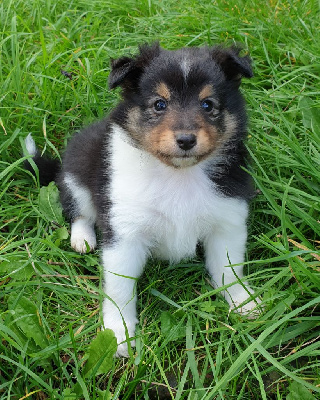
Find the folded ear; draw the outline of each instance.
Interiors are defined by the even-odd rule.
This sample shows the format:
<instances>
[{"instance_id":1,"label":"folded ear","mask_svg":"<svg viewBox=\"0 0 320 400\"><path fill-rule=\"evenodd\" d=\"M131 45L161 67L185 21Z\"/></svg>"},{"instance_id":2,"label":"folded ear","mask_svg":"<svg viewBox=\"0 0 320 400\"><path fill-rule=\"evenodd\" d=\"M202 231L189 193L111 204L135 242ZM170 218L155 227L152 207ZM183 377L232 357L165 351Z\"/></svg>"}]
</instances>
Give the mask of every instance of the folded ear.
<instances>
[{"instance_id":1,"label":"folded ear","mask_svg":"<svg viewBox=\"0 0 320 400\"><path fill-rule=\"evenodd\" d=\"M130 57L122 57L116 60L111 60L111 71L109 77L109 85L110 89L120 86L127 89L134 89L135 85L138 83L139 79L145 68L149 65L152 60L160 54L160 46L158 42L156 42L150 45L146 44L139 46L139 52L136 56Z\"/></svg>"},{"instance_id":2,"label":"folded ear","mask_svg":"<svg viewBox=\"0 0 320 400\"><path fill-rule=\"evenodd\" d=\"M242 57L239 55L242 49L240 47L234 46L230 48L224 48L220 46L212 48L212 57L214 61L218 63L225 75L228 80L233 80L240 84L242 77L251 78L253 75L251 64L252 62L250 57L246 56Z\"/></svg>"}]
</instances>

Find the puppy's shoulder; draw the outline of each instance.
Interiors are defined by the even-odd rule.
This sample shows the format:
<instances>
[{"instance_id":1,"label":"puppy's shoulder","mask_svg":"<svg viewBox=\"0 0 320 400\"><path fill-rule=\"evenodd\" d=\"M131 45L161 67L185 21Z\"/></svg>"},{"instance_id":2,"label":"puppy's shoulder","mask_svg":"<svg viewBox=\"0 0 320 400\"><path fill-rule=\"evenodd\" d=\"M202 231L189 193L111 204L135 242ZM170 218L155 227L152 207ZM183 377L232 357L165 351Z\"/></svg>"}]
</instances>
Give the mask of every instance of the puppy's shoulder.
<instances>
[{"instance_id":1,"label":"puppy's shoulder","mask_svg":"<svg viewBox=\"0 0 320 400\"><path fill-rule=\"evenodd\" d=\"M110 131L110 123L108 119L105 119L94 123L86 127L73 135L69 142L63 155L63 165L60 179L64 179L65 174L70 174L76 178L80 182L86 186L91 187L90 181L95 181L97 176L101 175L107 161L108 150Z\"/></svg>"}]
</instances>

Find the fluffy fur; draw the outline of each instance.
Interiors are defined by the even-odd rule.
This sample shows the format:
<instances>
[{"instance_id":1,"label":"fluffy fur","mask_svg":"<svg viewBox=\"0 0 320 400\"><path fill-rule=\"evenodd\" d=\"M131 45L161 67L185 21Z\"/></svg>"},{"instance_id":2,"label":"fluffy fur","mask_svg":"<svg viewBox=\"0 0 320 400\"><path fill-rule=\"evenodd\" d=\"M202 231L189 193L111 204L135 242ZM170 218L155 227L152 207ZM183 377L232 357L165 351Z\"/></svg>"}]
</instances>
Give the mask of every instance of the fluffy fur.
<instances>
[{"instance_id":1,"label":"fluffy fur","mask_svg":"<svg viewBox=\"0 0 320 400\"><path fill-rule=\"evenodd\" d=\"M241 77L252 77L250 57L240 57L238 48L185 48L169 52L155 44L142 46L137 56L121 58L113 61L109 81L110 88L122 87L122 100L108 118L88 127L73 137L66 149L61 169L51 163L44 169L46 161L41 158L30 136L25 143L39 168L39 174L48 180L48 175L58 183L65 212L71 220L71 245L76 251L84 253L88 246L92 250L96 247L95 224L102 231L102 261L104 269L104 285L106 295L103 306L104 327L114 331L118 341L118 356L128 356L128 342L134 335L137 322L136 309L136 283L149 255L175 262L193 255L199 242L203 244L206 257L206 267L216 287L227 285L237 280L229 264L240 264L234 269L241 280L243 276L241 264L244 258L247 235L248 202L252 194L251 179L242 167L246 165L246 150L243 142L246 136L246 117L244 101L239 89ZM237 311L250 312L257 304L246 282L236 283L223 292L231 307L243 306Z\"/></svg>"}]
</instances>

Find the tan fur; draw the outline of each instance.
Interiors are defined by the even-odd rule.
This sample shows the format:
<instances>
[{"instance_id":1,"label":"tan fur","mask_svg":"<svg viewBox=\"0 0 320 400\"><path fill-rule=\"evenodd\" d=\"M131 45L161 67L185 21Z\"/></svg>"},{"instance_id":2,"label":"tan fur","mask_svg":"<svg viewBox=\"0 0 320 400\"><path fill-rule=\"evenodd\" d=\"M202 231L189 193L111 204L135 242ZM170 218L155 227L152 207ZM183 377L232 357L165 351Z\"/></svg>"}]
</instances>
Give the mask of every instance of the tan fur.
<instances>
[{"instance_id":1,"label":"tan fur","mask_svg":"<svg viewBox=\"0 0 320 400\"><path fill-rule=\"evenodd\" d=\"M214 90L212 85L209 84L205 86L204 87L199 94L199 100L201 101L207 98L212 96L214 94Z\"/></svg>"},{"instance_id":2,"label":"tan fur","mask_svg":"<svg viewBox=\"0 0 320 400\"><path fill-rule=\"evenodd\" d=\"M132 136L137 142L141 142L141 135L139 135L139 129L138 129L140 124L139 122L141 117L141 113L139 107L134 107L129 110L128 115L127 124L127 128L130 132Z\"/></svg>"},{"instance_id":3,"label":"tan fur","mask_svg":"<svg viewBox=\"0 0 320 400\"><path fill-rule=\"evenodd\" d=\"M150 152L157 157L163 162L168 165L170 165L170 158L176 150L176 144L174 136L174 133L170 127L171 124L167 122L169 122L170 118L166 118L163 122L150 131L146 138L146 150Z\"/></svg>"},{"instance_id":4,"label":"tan fur","mask_svg":"<svg viewBox=\"0 0 320 400\"><path fill-rule=\"evenodd\" d=\"M163 82L159 83L156 88L156 93L162 98L168 101L171 98L171 94L169 89L165 83Z\"/></svg>"}]
</instances>

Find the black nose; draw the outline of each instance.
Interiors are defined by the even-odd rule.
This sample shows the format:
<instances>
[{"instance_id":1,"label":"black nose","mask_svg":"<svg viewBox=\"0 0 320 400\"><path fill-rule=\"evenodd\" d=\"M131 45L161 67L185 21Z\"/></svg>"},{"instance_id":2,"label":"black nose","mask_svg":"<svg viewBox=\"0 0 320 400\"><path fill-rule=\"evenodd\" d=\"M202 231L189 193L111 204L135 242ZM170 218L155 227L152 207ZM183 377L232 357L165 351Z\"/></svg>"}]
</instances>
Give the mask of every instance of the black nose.
<instances>
[{"instance_id":1,"label":"black nose","mask_svg":"<svg viewBox=\"0 0 320 400\"><path fill-rule=\"evenodd\" d=\"M177 143L180 148L186 151L191 149L196 145L197 141L197 139L195 135L193 134L179 134L178 136L177 134L176 141Z\"/></svg>"}]
</instances>

